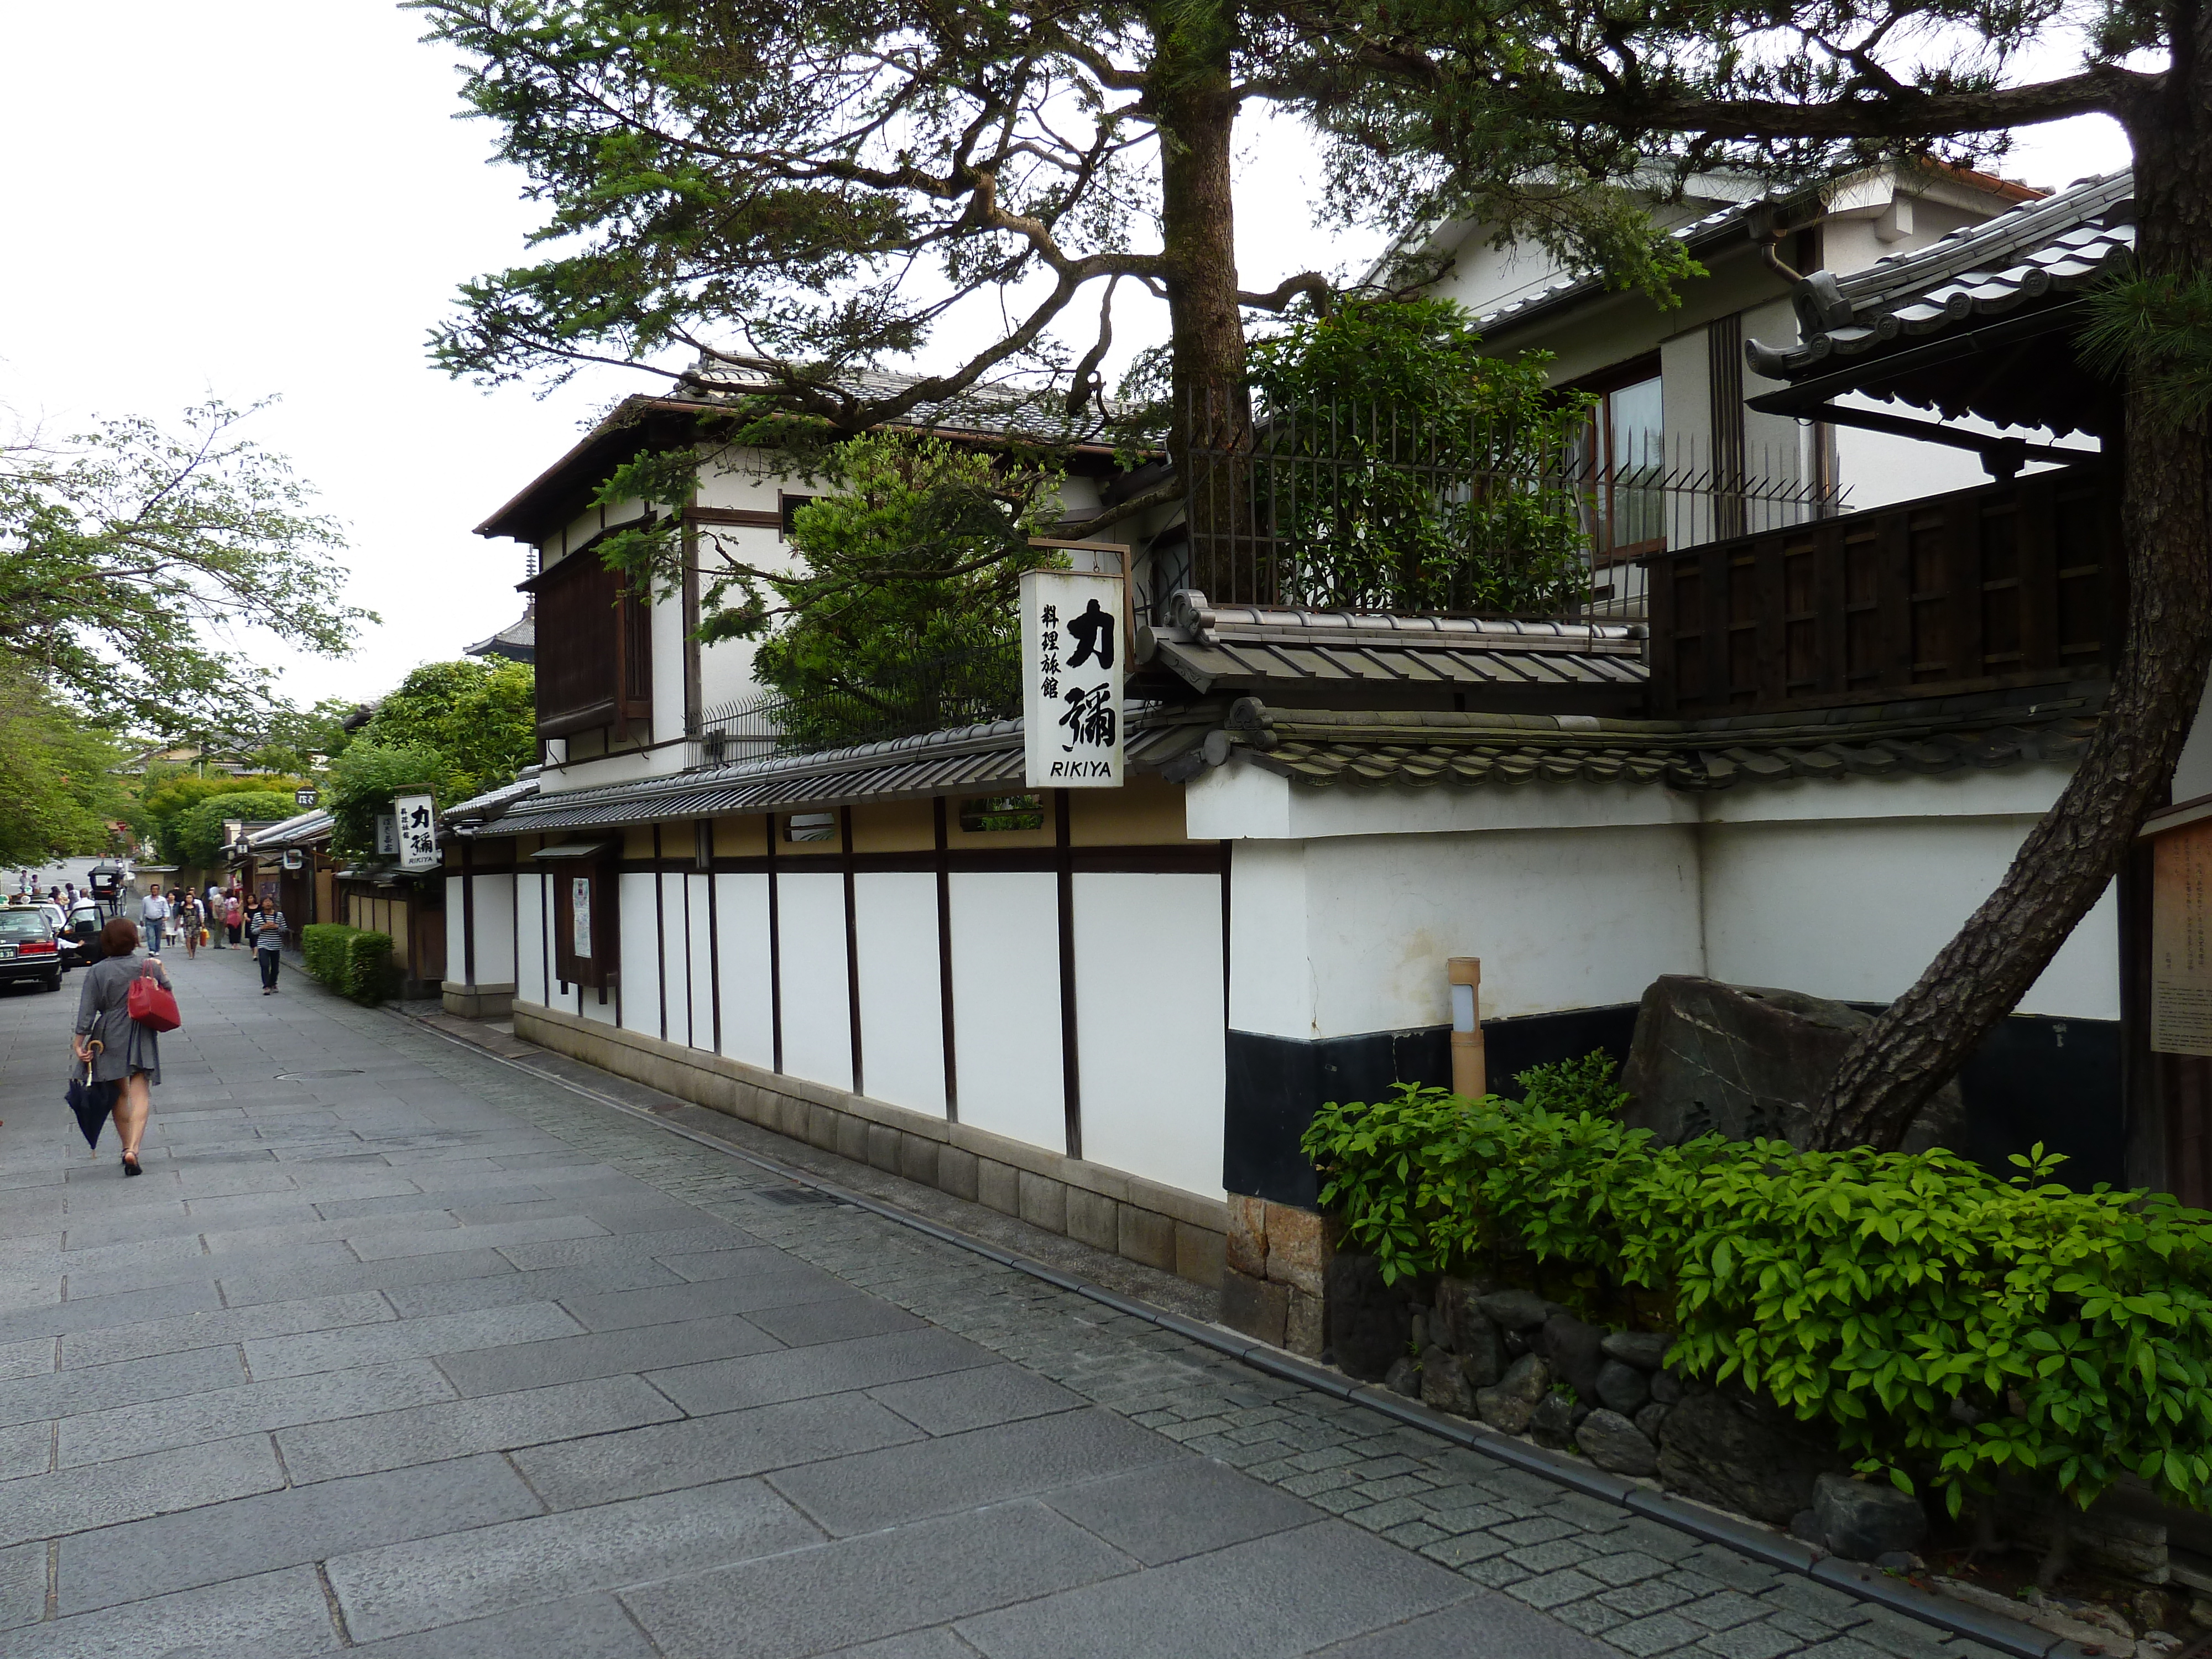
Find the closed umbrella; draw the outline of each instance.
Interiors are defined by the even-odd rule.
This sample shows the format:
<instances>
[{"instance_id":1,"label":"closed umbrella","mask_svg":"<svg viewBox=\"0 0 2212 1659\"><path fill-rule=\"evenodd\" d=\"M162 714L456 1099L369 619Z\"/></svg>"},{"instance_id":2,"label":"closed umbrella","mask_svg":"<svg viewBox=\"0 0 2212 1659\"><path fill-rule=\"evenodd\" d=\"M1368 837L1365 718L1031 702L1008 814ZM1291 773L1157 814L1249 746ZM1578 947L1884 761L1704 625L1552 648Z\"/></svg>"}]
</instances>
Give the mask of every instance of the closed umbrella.
<instances>
[{"instance_id":1,"label":"closed umbrella","mask_svg":"<svg viewBox=\"0 0 2212 1659\"><path fill-rule=\"evenodd\" d=\"M85 1136L89 1148L96 1149L101 1129L112 1113L119 1085L115 1082L100 1082L93 1079L93 1062L88 1058L81 1078L73 1071L64 1096ZM104 1046L95 1039L88 1046L96 1052Z\"/></svg>"}]
</instances>

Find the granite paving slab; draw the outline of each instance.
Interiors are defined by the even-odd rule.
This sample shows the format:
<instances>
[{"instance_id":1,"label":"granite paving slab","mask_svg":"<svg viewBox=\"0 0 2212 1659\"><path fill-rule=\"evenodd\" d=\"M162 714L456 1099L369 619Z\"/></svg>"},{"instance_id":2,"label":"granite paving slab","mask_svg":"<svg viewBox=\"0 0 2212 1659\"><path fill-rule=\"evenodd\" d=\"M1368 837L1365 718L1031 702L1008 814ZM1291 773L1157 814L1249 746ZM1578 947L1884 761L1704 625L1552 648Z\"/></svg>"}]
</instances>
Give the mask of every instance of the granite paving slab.
<instances>
[{"instance_id":1,"label":"granite paving slab","mask_svg":"<svg viewBox=\"0 0 2212 1659\"><path fill-rule=\"evenodd\" d=\"M1085 1272L1085 1248L923 1191L690 1107L635 1117L592 1096L660 1105L647 1090L509 1042L510 1064L289 975L283 997L264 1000L245 951L171 963L185 1024L167 1036L142 1179L125 1181L107 1144L89 1156L52 1091L68 999L0 998L0 1656L285 1659L342 1650L386 1659L1046 1658L1073 1654L1573 1659L1680 1651L1700 1659L1985 1659L1982 1650L1437 1440L862 1207L774 1203L792 1178L738 1155L746 1146ZM1189 1285L1100 1256L1108 1281L1191 1312ZM726 1133L727 1147L685 1139L674 1126Z\"/></svg>"}]
</instances>

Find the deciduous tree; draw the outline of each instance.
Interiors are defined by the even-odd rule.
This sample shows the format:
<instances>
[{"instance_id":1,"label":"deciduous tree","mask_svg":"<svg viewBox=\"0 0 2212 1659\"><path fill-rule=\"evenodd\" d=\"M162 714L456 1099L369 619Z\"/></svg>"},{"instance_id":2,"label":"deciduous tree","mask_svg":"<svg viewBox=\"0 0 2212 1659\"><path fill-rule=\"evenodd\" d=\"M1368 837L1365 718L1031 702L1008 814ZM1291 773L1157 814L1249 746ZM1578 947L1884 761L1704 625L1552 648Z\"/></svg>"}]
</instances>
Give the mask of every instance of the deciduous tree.
<instances>
[{"instance_id":1,"label":"deciduous tree","mask_svg":"<svg viewBox=\"0 0 2212 1659\"><path fill-rule=\"evenodd\" d=\"M174 430L140 417L112 419L56 444L27 434L0 444L0 653L86 709L179 739L228 732L276 703L272 670L253 660L249 647L257 632L319 654L343 654L357 623L375 618L343 601L342 537L334 521L309 511L310 493L283 459L240 434L245 412L213 402L189 410Z\"/></svg>"}]
</instances>

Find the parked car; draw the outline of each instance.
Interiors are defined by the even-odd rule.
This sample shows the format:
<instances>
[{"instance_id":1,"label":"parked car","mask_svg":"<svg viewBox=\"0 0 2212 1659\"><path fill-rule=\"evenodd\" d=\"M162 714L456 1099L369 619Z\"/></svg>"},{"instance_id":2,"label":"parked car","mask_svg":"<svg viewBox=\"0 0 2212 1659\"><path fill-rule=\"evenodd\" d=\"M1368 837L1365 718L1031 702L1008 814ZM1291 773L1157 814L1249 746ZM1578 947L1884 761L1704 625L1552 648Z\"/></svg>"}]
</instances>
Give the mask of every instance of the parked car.
<instances>
[{"instance_id":1,"label":"parked car","mask_svg":"<svg viewBox=\"0 0 2212 1659\"><path fill-rule=\"evenodd\" d=\"M58 937L48 918L38 908L27 908L0 909L0 983L27 979L35 981L49 992L60 990L64 974Z\"/></svg>"}]
</instances>

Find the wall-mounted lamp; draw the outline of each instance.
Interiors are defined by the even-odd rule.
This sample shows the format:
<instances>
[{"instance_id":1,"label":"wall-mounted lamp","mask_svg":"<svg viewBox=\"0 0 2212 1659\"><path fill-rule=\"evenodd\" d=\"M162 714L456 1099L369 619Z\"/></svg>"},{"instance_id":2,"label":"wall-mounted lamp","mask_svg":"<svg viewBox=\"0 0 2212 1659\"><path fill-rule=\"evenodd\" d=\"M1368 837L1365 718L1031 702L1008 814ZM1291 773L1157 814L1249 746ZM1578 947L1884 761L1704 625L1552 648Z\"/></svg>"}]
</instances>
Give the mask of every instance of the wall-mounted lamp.
<instances>
[{"instance_id":1,"label":"wall-mounted lamp","mask_svg":"<svg viewBox=\"0 0 2212 1659\"><path fill-rule=\"evenodd\" d=\"M1486 1057L1480 1023L1480 959L1470 957L1448 957L1447 967L1451 1015L1450 1049L1453 1092L1468 1098L1478 1098L1487 1092Z\"/></svg>"}]
</instances>

